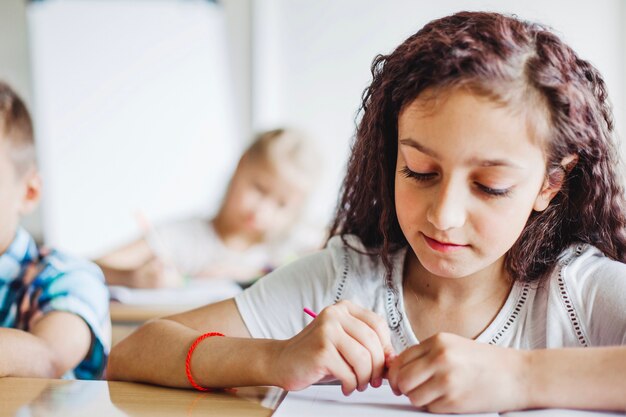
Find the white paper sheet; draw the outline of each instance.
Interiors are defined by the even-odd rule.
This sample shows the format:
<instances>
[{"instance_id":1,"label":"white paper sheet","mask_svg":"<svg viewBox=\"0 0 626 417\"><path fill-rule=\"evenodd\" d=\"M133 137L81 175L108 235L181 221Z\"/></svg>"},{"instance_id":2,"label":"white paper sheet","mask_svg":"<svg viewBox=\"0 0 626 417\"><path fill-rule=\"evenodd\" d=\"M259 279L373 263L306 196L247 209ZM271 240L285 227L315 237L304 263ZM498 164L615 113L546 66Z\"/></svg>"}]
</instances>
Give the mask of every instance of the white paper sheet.
<instances>
[{"instance_id":1,"label":"white paper sheet","mask_svg":"<svg viewBox=\"0 0 626 417\"><path fill-rule=\"evenodd\" d=\"M203 305L233 297L242 291L240 286L232 280L221 279L201 280L193 280L184 287L176 288L150 289L136 289L118 286L109 286L111 299L115 300L127 305L142 306L158 305L161 306L186 306L193 307Z\"/></svg>"},{"instance_id":2,"label":"white paper sheet","mask_svg":"<svg viewBox=\"0 0 626 417\"><path fill-rule=\"evenodd\" d=\"M407 397L403 396L395 396L387 384L377 389L369 388L364 392L355 392L346 398L341 391L341 387L336 385L314 385L304 390L296 392L289 392L272 417L298 417L339 416L344 417L356 416L360 417L399 416L408 416L415 417L432 414L425 412L421 412L411 405ZM498 413L487 413L485 414L468 414L464 415L456 414L437 414L437 416L466 416L497 417Z\"/></svg>"}]
</instances>

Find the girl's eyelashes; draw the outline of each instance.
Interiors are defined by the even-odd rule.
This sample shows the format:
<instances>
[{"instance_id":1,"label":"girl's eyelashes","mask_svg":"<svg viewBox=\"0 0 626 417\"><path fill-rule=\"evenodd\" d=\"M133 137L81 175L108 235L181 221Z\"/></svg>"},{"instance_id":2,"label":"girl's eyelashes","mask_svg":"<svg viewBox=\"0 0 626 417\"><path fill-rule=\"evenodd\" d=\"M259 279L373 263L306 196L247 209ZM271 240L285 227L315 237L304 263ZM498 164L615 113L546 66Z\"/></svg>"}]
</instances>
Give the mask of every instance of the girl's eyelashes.
<instances>
[{"instance_id":1,"label":"girl's eyelashes","mask_svg":"<svg viewBox=\"0 0 626 417\"><path fill-rule=\"evenodd\" d=\"M505 197L509 196L511 191L512 187L503 189L496 189L485 186L479 183L476 183L476 186L482 191L490 196L497 197Z\"/></svg>"},{"instance_id":2,"label":"girl's eyelashes","mask_svg":"<svg viewBox=\"0 0 626 417\"><path fill-rule=\"evenodd\" d=\"M438 174L433 172L429 173L421 173L415 172L409 169L408 166L404 166L399 172L404 175L405 178L410 178L422 182L428 181L434 179ZM482 192L486 194L490 197L505 197L509 196L513 187L506 188L502 189L492 188L479 183L475 182L476 187Z\"/></svg>"},{"instance_id":3,"label":"girl's eyelashes","mask_svg":"<svg viewBox=\"0 0 626 417\"><path fill-rule=\"evenodd\" d=\"M407 167L409 166L404 166L401 170L400 172L406 177L404 178L411 178L418 181L425 181L433 179L438 174L434 173L420 173L412 171Z\"/></svg>"}]
</instances>

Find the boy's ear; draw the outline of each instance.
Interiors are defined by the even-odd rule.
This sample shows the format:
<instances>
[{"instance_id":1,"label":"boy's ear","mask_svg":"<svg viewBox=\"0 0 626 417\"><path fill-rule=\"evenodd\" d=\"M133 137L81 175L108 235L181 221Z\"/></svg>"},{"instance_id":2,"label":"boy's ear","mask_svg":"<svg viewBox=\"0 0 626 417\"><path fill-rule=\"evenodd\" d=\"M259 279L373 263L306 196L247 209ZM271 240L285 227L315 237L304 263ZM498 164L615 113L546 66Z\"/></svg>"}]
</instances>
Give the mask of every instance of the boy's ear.
<instances>
[{"instance_id":1,"label":"boy's ear","mask_svg":"<svg viewBox=\"0 0 626 417\"><path fill-rule=\"evenodd\" d=\"M578 161L578 155L572 154L563 158L559 167L559 168L554 171L548 173L541 190L536 199L533 209L536 211L542 211L546 209L551 201L561 189L564 181L568 173L571 171Z\"/></svg>"},{"instance_id":2,"label":"boy's ear","mask_svg":"<svg viewBox=\"0 0 626 417\"><path fill-rule=\"evenodd\" d=\"M36 208L41 196L42 183L41 178L37 169L33 168L27 172L22 180L24 183L24 195L23 193L20 209L20 214L24 215L30 213Z\"/></svg>"}]
</instances>

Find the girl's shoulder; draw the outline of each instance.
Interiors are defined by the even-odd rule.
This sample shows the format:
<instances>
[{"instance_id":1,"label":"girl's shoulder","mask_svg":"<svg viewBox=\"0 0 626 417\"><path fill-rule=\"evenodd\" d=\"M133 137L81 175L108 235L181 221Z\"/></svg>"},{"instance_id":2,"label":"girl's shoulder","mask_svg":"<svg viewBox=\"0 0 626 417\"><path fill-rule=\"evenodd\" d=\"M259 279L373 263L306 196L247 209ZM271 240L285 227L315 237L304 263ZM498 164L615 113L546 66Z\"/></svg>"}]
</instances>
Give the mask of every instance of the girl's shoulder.
<instances>
[{"instance_id":1,"label":"girl's shoulder","mask_svg":"<svg viewBox=\"0 0 626 417\"><path fill-rule=\"evenodd\" d=\"M570 247L562 253L550 280L550 299L554 300L554 309L562 312L563 323L571 322L569 327L580 346L597 346L626 343L626 323L623 319L626 308L626 264L609 258L596 247L586 244L578 244Z\"/></svg>"},{"instance_id":2,"label":"girl's shoulder","mask_svg":"<svg viewBox=\"0 0 626 417\"><path fill-rule=\"evenodd\" d=\"M552 276L560 278L567 283L573 285L583 285L587 284L604 285L617 279L616 283L622 283L626 286L626 264L608 257L600 250L596 246L581 243L572 245L562 252L558 260L558 265Z\"/></svg>"}]
</instances>

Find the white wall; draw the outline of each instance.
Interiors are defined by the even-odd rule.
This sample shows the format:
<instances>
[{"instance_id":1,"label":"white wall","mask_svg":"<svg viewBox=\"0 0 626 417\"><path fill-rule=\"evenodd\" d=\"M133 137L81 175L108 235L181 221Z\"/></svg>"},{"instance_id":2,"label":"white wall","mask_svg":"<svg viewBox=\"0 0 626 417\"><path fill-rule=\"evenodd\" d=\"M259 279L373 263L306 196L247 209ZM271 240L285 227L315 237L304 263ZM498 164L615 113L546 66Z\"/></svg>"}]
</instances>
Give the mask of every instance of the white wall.
<instances>
[{"instance_id":1,"label":"white wall","mask_svg":"<svg viewBox=\"0 0 626 417\"><path fill-rule=\"evenodd\" d=\"M173 1L167 0L152 1L64 0L31 3L28 8L30 43L33 64L34 112L41 172L46 181L43 205L45 239L49 245L85 256L95 256L141 233L137 212L154 221L192 214L209 214L217 208L226 184L243 146L233 102L234 95L227 49L225 20L222 8L204 0Z\"/></svg>"},{"instance_id":2,"label":"white wall","mask_svg":"<svg viewBox=\"0 0 626 417\"><path fill-rule=\"evenodd\" d=\"M404 0L381 1L375 0L255 0L254 5L254 26L253 49L254 63L253 128L282 123L302 126L316 138L324 151L326 161L322 187L311 210L311 215L323 220L328 220L335 203L338 186L343 174L350 140L354 132L354 119L362 92L371 79L370 64L376 54L390 52L409 35L434 18L465 9L510 12L531 20L537 20L556 28L581 56L593 62L605 76L614 105L619 132L623 132L626 115L624 74L625 70L624 6L621 0L606 0L587 2L566 0L488 1L442 0L435 2Z\"/></svg>"},{"instance_id":3,"label":"white wall","mask_svg":"<svg viewBox=\"0 0 626 417\"><path fill-rule=\"evenodd\" d=\"M227 33L226 38L228 43L229 67L232 71L234 98L234 103L239 121L241 135L246 143L253 138L252 123L252 105L251 101L252 79L252 55L251 51L252 33L252 0L219 0L219 4L223 7Z\"/></svg>"},{"instance_id":4,"label":"white wall","mask_svg":"<svg viewBox=\"0 0 626 417\"><path fill-rule=\"evenodd\" d=\"M0 0L0 78L10 84L22 98L30 109L32 104L32 91L30 74L30 61L28 47L26 20L26 0ZM42 240L41 212L38 208L32 215L26 216L21 223L31 232L36 239Z\"/></svg>"}]
</instances>

